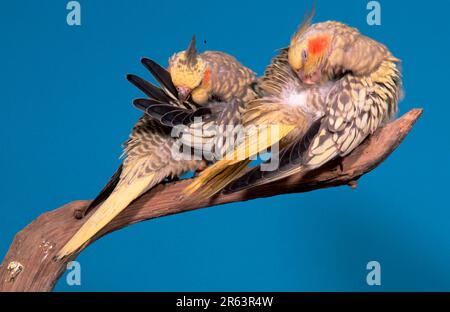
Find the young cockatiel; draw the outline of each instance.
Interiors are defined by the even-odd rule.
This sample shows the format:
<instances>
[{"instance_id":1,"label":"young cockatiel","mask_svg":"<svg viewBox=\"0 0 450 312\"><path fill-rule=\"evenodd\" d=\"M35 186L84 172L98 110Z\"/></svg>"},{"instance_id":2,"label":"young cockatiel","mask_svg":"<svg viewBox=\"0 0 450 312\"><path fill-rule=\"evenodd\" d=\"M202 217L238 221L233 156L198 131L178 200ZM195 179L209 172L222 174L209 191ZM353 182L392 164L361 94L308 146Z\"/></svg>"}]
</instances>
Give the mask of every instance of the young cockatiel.
<instances>
[{"instance_id":1,"label":"young cockatiel","mask_svg":"<svg viewBox=\"0 0 450 312\"><path fill-rule=\"evenodd\" d=\"M229 55L219 52L207 52L197 55L194 38L187 50L176 54L169 60L169 69L170 73L151 60L143 58L142 62L160 84L160 89L141 78L133 75L128 75L127 79L144 92L150 98L134 100L135 105L144 110L164 112L163 121L169 118L173 122L189 123L195 117L201 115L212 115L223 118L223 122L240 122L240 104L255 94L250 87L255 81L255 74ZM173 128L147 114L143 115L135 125L129 138L124 145L125 159L120 167L94 201L89 205L88 210L99 206L63 248L57 254L58 259L68 256L79 249L131 203L135 199L165 179L176 178L187 172L196 170L205 165L202 159L190 159L174 157L173 148L178 139L170 134ZM177 118L173 119L174 115L175 111Z\"/></svg>"},{"instance_id":2,"label":"young cockatiel","mask_svg":"<svg viewBox=\"0 0 450 312\"><path fill-rule=\"evenodd\" d=\"M252 115L258 120L267 111L274 110L274 113L263 118L286 129L272 140L280 142L280 152L274 156L279 158L279 167L273 171L261 171L258 166L236 180L226 190L235 191L275 181L300 172L305 173L317 168L338 157L348 155L368 136L396 115L398 100L401 95L401 76L398 65L399 60L393 56L385 46L361 34L355 29L338 22L325 22L309 26L308 20L293 37L288 51L284 50L267 70L264 78L269 90L267 95L252 102L244 117L245 123L252 123ZM190 194L197 191L204 196L210 196L225 186L220 172L226 172L230 164L235 165L236 161L223 160L206 169L186 190ZM256 144L255 137L248 139L249 144L241 146L237 149L244 149Z\"/></svg>"}]
</instances>

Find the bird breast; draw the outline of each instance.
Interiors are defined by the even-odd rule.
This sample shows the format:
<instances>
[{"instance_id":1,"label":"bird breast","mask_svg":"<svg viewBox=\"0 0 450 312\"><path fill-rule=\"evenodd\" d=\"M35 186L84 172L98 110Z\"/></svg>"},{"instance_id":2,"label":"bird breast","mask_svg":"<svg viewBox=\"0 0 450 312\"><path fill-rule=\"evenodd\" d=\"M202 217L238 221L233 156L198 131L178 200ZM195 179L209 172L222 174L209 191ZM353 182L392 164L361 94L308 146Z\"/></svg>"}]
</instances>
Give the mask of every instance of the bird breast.
<instances>
[{"instance_id":1,"label":"bird breast","mask_svg":"<svg viewBox=\"0 0 450 312\"><path fill-rule=\"evenodd\" d=\"M320 85L311 86L301 85L290 85L286 86L281 94L280 102L294 109L300 109L302 112L313 120L320 118L324 113L326 105L325 100L329 92L333 85L333 82L328 82Z\"/></svg>"}]
</instances>

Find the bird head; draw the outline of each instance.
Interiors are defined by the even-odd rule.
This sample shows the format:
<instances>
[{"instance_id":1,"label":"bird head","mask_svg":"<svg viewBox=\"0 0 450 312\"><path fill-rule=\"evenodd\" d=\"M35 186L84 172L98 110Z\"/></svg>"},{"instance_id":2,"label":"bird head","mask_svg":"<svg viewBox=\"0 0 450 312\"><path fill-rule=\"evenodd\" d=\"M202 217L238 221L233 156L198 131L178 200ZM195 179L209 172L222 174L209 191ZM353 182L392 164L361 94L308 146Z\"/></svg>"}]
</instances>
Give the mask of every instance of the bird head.
<instances>
[{"instance_id":1,"label":"bird head","mask_svg":"<svg viewBox=\"0 0 450 312\"><path fill-rule=\"evenodd\" d=\"M291 44L289 50L288 56L289 64L299 77L305 84L315 84L321 81L324 77L324 71L330 51L331 35L324 33L312 33Z\"/></svg>"},{"instance_id":2,"label":"bird head","mask_svg":"<svg viewBox=\"0 0 450 312\"><path fill-rule=\"evenodd\" d=\"M179 99L184 101L193 93L199 94L204 92L198 92L200 87L205 86L209 81L210 71L205 60L203 60L201 55L197 53L195 36L194 35L187 50L176 53L169 60L169 66L168 70L170 73L172 81L177 89ZM201 102L208 100L197 96L198 100ZM197 104L203 104L202 102Z\"/></svg>"},{"instance_id":3,"label":"bird head","mask_svg":"<svg viewBox=\"0 0 450 312\"><path fill-rule=\"evenodd\" d=\"M310 25L312 14L301 26L292 39L289 47L288 56L288 61L291 68L295 71L302 82L311 85L338 78L347 73L351 73L354 75L365 75L371 72L380 66L381 62L386 59L395 62L399 62L399 60L392 56L385 46L363 35L356 29L339 22L331 21Z\"/></svg>"},{"instance_id":4,"label":"bird head","mask_svg":"<svg viewBox=\"0 0 450 312\"><path fill-rule=\"evenodd\" d=\"M315 84L323 80L325 75L324 71L331 50L331 46L333 35L331 32L324 30L318 30L311 26L311 22L314 15L314 7L311 12L294 35L291 40L288 53L288 61L291 67L297 74L304 84Z\"/></svg>"}]
</instances>

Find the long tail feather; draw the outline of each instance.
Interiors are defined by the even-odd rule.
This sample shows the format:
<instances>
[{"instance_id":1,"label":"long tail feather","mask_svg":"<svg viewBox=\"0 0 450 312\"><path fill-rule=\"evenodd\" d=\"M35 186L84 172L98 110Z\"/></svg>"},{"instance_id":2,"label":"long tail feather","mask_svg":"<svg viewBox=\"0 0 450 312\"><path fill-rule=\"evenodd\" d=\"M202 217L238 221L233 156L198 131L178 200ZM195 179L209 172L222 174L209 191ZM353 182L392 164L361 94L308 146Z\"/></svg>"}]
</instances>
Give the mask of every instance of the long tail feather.
<instances>
[{"instance_id":1,"label":"long tail feather","mask_svg":"<svg viewBox=\"0 0 450 312\"><path fill-rule=\"evenodd\" d=\"M57 254L57 259L61 259L75 252L79 249L94 236L131 203L135 199L147 190L153 179L154 175L153 174L139 179L128 185L119 186L100 206L86 222Z\"/></svg>"},{"instance_id":2,"label":"long tail feather","mask_svg":"<svg viewBox=\"0 0 450 312\"><path fill-rule=\"evenodd\" d=\"M322 121L319 119L313 123L306 133L305 135L284 148L276 155L272 154L271 157L278 156L278 167L272 171L262 171L260 166L254 168L235 180L225 189L223 193L227 194L251 188L259 185L271 183L285 178L290 175L311 170L311 168L307 168L301 164L303 164L303 156L310 146L320 129Z\"/></svg>"},{"instance_id":3,"label":"long tail feather","mask_svg":"<svg viewBox=\"0 0 450 312\"><path fill-rule=\"evenodd\" d=\"M99 205L102 202L107 199L114 190L120 180L120 176L122 172L123 168L123 164L121 164L117 170L97 196L89 205L85 212L86 215L91 209L92 209Z\"/></svg>"},{"instance_id":4,"label":"long tail feather","mask_svg":"<svg viewBox=\"0 0 450 312\"><path fill-rule=\"evenodd\" d=\"M201 189L205 189L204 193L209 197L216 193L222 188L232 181L232 178L236 176L245 169L246 165L250 162L249 159L261 152L266 150L270 147L278 142L292 131L296 127L293 125L277 125L277 131L273 132L271 127L263 127L251 133L244 140L235 150L228 154L222 159L206 169L189 185L182 191L187 195L192 195Z\"/></svg>"},{"instance_id":5,"label":"long tail feather","mask_svg":"<svg viewBox=\"0 0 450 312\"><path fill-rule=\"evenodd\" d=\"M199 197L203 199L207 199L211 197L219 192L232 181L247 168L251 161L252 160L245 160L227 167L226 169L215 176L203 187L199 190L197 199Z\"/></svg>"}]
</instances>

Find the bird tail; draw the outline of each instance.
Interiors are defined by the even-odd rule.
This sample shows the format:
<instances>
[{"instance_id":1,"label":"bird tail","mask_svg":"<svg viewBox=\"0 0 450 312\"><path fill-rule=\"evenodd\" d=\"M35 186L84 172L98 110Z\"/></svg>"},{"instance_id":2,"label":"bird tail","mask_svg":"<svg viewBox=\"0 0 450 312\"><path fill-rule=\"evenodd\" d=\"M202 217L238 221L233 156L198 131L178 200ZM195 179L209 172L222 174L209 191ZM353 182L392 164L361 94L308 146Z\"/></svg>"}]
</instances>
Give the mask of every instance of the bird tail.
<instances>
[{"instance_id":1,"label":"bird tail","mask_svg":"<svg viewBox=\"0 0 450 312\"><path fill-rule=\"evenodd\" d=\"M194 182L185 189L185 193L189 195L197 192L196 198L207 199L211 197L219 192L226 186L236 178L240 173L244 171L247 167L251 160L243 160L243 161L233 164L224 168L223 170L215 168L210 174L204 175L199 176Z\"/></svg>"},{"instance_id":2,"label":"bird tail","mask_svg":"<svg viewBox=\"0 0 450 312\"><path fill-rule=\"evenodd\" d=\"M125 183L117 187L112 193L98 208L94 213L66 244L58 253L56 257L57 259L61 259L72 254L78 250L102 229L122 211L135 199L146 191L152 183L155 174L151 174L151 175L137 179L130 184Z\"/></svg>"},{"instance_id":3,"label":"bird tail","mask_svg":"<svg viewBox=\"0 0 450 312\"><path fill-rule=\"evenodd\" d=\"M190 184L182 191L189 196L198 192L198 196L202 199L209 198L218 192L230 183L237 176L244 171L247 166L251 161L250 159L262 151L266 150L286 136L296 127L293 125L276 125L276 131L272 131L274 128L269 125L258 129L252 132L244 138L243 142L233 151L224 156L224 159L218 161L206 169Z\"/></svg>"}]
</instances>

